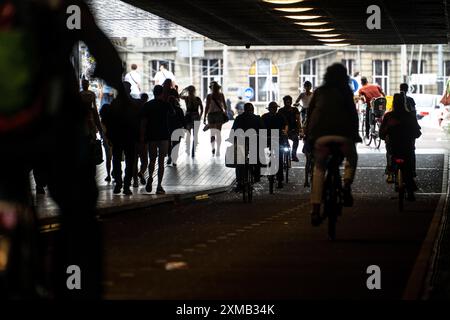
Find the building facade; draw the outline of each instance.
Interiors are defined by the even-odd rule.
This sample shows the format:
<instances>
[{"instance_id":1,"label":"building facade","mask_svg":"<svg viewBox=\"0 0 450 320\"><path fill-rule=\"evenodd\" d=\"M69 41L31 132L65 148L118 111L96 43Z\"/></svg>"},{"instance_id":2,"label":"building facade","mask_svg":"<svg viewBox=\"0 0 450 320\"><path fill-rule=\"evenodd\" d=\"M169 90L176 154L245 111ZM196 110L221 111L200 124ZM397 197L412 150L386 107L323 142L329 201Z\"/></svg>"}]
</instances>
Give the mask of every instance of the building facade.
<instances>
[{"instance_id":1,"label":"building facade","mask_svg":"<svg viewBox=\"0 0 450 320\"><path fill-rule=\"evenodd\" d=\"M317 47L287 46L261 47L229 47L206 38L196 38L203 40L203 48L201 56L196 55L190 59L180 55L177 45L177 38L121 38L117 48L128 68L134 63L143 76L143 90L150 93L154 84L153 79L161 63L166 63L174 74L180 90L191 84L195 86L200 97L206 99L209 83L214 80L222 84L225 96L234 104L240 95L255 104L258 113L262 113L270 101L281 101L283 96L290 95L296 98L300 92L302 83L307 80L312 82L313 88L320 85L327 67L336 62L343 63L347 68L351 77L357 73L380 85L387 94L391 95L398 91L400 83L405 82L411 83L411 91L415 93L441 94L445 82L450 75L450 49L447 45L441 46L436 45L408 46L395 45L389 46L354 46L335 48L323 46ZM418 74L427 75L426 81L420 79L412 81L411 77Z\"/></svg>"}]
</instances>

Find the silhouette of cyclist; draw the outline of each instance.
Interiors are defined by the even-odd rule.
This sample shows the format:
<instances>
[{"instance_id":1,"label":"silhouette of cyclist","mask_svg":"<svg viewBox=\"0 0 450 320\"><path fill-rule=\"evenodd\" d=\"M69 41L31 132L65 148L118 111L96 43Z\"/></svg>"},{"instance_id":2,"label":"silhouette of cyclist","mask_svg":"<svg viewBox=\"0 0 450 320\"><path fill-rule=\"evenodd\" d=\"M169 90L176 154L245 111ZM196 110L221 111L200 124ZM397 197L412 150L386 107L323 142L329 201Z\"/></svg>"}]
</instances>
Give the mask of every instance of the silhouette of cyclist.
<instances>
[{"instance_id":1,"label":"silhouette of cyclist","mask_svg":"<svg viewBox=\"0 0 450 320\"><path fill-rule=\"evenodd\" d=\"M48 183L49 193L60 209L61 228L57 235L56 248L56 261L54 275L54 293L56 297L75 299L96 299L101 297L101 271L102 257L101 234L96 217L96 202L98 194L95 177L95 165L91 156L88 131L85 125L88 110L82 108L79 93L79 82L70 59L74 47L82 40L96 60L95 76L103 79L111 86L118 90L119 96L123 98L123 89L121 85L122 63L111 43L97 26L86 4L80 0L10 0L0 2L0 71L1 75L0 94L3 100L0 109L0 149L2 153L0 160L0 225L6 211L10 218L18 220L18 212L4 210L12 204L29 205L29 169L37 159L45 161L50 169ZM67 267L77 265L81 271L81 290L68 290L67 285ZM69 16L66 12L70 4L80 8L81 29L69 30L66 24ZM14 221L6 226L14 228Z\"/></svg>"}]
</instances>

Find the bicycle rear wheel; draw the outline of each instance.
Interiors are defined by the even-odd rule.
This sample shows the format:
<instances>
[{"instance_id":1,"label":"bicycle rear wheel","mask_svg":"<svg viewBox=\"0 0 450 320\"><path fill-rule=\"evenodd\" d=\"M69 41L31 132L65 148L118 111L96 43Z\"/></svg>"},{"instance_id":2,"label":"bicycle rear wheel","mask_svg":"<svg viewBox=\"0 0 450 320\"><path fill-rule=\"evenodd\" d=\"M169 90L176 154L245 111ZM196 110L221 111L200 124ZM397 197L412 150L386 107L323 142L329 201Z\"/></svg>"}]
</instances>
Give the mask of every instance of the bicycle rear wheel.
<instances>
[{"instance_id":1,"label":"bicycle rear wheel","mask_svg":"<svg viewBox=\"0 0 450 320\"><path fill-rule=\"evenodd\" d=\"M272 175L268 177L269 181L269 193L272 194L274 193L274 181L275 179L273 175Z\"/></svg>"},{"instance_id":2,"label":"bicycle rear wheel","mask_svg":"<svg viewBox=\"0 0 450 320\"><path fill-rule=\"evenodd\" d=\"M253 167L249 167L247 171L248 177L248 189L247 187L248 196L247 194L248 199L248 203L251 203L253 198L253 171Z\"/></svg>"},{"instance_id":3,"label":"bicycle rear wheel","mask_svg":"<svg viewBox=\"0 0 450 320\"><path fill-rule=\"evenodd\" d=\"M246 165L243 166L242 179L242 187L243 201L245 204L248 200L248 191L247 193L248 185L248 175L247 170L248 172L248 166Z\"/></svg>"},{"instance_id":4,"label":"bicycle rear wheel","mask_svg":"<svg viewBox=\"0 0 450 320\"><path fill-rule=\"evenodd\" d=\"M285 152L284 155L284 162L285 172L285 180L287 184L289 181L289 172L290 160L290 156L289 154Z\"/></svg>"},{"instance_id":5,"label":"bicycle rear wheel","mask_svg":"<svg viewBox=\"0 0 450 320\"><path fill-rule=\"evenodd\" d=\"M376 130L376 135L374 137L374 142L377 149L379 149L381 144L380 129L380 124L377 120L376 127L375 126Z\"/></svg>"},{"instance_id":6,"label":"bicycle rear wheel","mask_svg":"<svg viewBox=\"0 0 450 320\"><path fill-rule=\"evenodd\" d=\"M336 212L330 212L328 215L328 234L329 240L330 240L334 241L336 238L336 231L337 215L334 213ZM334 211L333 209L332 211Z\"/></svg>"},{"instance_id":7,"label":"bicycle rear wheel","mask_svg":"<svg viewBox=\"0 0 450 320\"><path fill-rule=\"evenodd\" d=\"M399 168L397 172L397 177L398 189L399 197L398 208L400 212L402 212L404 208L405 190L405 186L404 184L402 170Z\"/></svg>"}]
</instances>

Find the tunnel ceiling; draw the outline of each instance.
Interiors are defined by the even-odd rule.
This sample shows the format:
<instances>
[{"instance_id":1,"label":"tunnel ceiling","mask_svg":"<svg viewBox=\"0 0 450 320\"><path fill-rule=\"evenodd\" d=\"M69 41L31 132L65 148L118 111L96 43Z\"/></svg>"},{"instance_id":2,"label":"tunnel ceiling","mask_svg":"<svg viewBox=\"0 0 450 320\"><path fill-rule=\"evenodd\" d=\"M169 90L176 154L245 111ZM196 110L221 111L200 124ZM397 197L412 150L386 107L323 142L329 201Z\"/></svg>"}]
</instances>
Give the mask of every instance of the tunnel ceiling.
<instances>
[{"instance_id":1,"label":"tunnel ceiling","mask_svg":"<svg viewBox=\"0 0 450 320\"><path fill-rule=\"evenodd\" d=\"M303 16L310 22L326 22L324 26L316 26L308 28L333 28L334 30L322 33L329 33L331 41L345 39L335 43L358 45L395 44L448 44L449 26L448 14L449 10L446 0L387 0L383 1L371 0L321 0L287 1L279 0L282 4L269 3L262 0L126 0L124 1L219 42L229 45L315 45L325 44L318 39L327 39L322 36L318 38L312 35L312 31L305 31L308 27L295 24L304 20L295 20L285 17L289 15ZM370 15L366 11L370 5L377 5L380 9L381 29L369 30L365 24ZM307 8L313 9L304 12L294 13L279 11L274 8L300 10ZM312 20L311 16L321 16ZM287 5L283 2L296 2Z\"/></svg>"}]
</instances>

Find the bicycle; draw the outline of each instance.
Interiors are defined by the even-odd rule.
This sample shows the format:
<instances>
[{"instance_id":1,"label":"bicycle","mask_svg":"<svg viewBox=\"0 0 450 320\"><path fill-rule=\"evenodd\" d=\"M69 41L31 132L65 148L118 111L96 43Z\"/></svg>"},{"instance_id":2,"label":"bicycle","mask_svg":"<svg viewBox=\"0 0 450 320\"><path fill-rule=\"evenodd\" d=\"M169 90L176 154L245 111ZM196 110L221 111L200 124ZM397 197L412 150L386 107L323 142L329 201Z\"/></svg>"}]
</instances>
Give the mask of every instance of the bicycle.
<instances>
[{"instance_id":1,"label":"bicycle","mask_svg":"<svg viewBox=\"0 0 450 320\"><path fill-rule=\"evenodd\" d=\"M325 184L324 182L323 200L324 204L323 217L328 219L328 235L330 240L336 240L336 225L338 217L342 215L343 201L343 192L342 181L340 173L340 166L344 158L344 157L340 149L340 143L330 143L329 146L331 152L328 160L327 160Z\"/></svg>"},{"instance_id":2,"label":"bicycle","mask_svg":"<svg viewBox=\"0 0 450 320\"><path fill-rule=\"evenodd\" d=\"M364 117L362 132L363 130L364 143L369 147L373 141L375 148L379 150L381 143L381 138L379 132L381 125L383 116L386 109L386 98L383 97L375 98L370 102L370 121L369 136L367 136L365 131L366 121L366 114Z\"/></svg>"}]
</instances>

